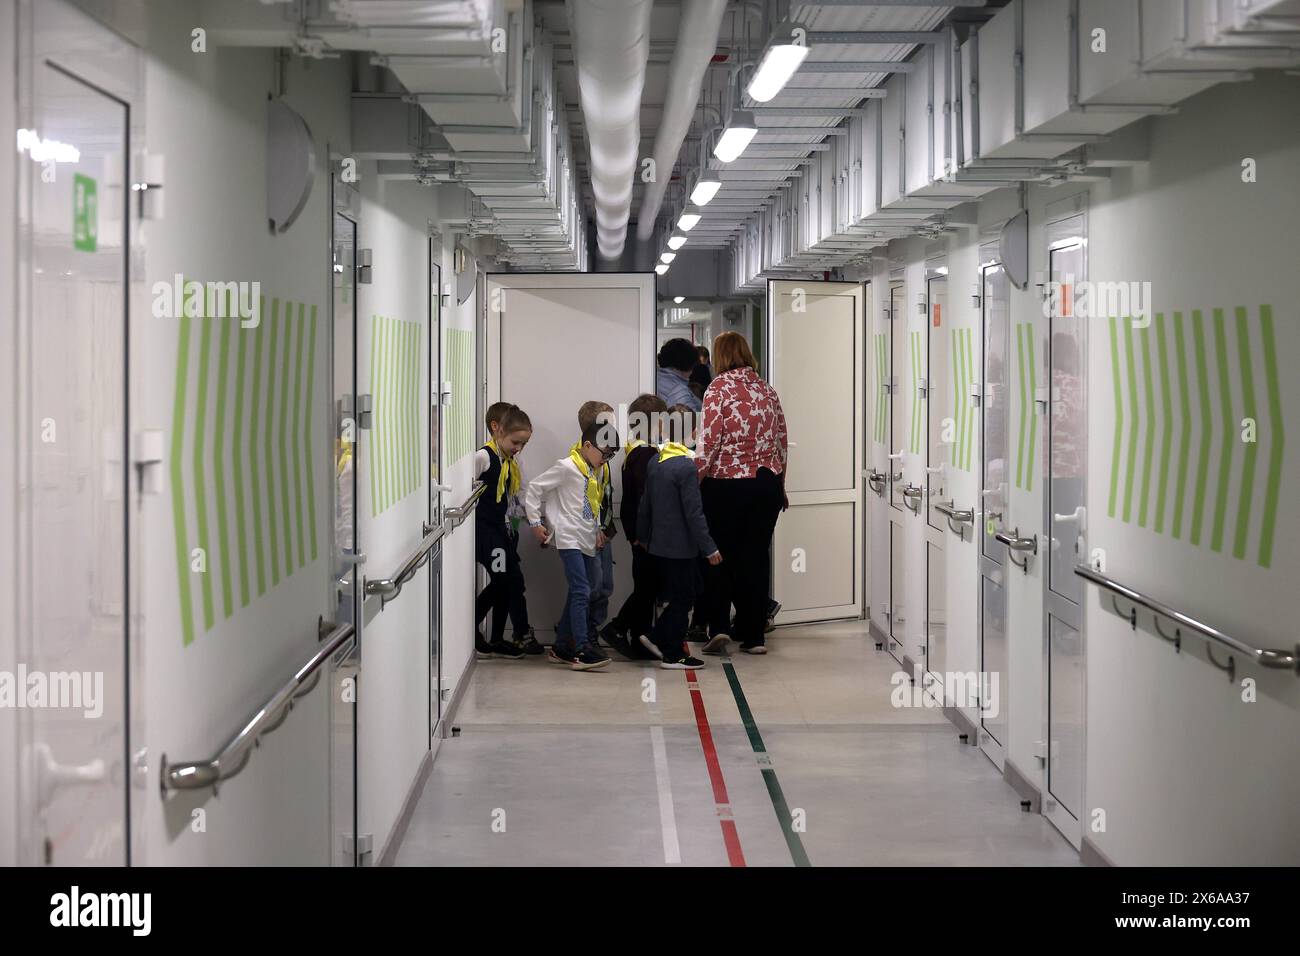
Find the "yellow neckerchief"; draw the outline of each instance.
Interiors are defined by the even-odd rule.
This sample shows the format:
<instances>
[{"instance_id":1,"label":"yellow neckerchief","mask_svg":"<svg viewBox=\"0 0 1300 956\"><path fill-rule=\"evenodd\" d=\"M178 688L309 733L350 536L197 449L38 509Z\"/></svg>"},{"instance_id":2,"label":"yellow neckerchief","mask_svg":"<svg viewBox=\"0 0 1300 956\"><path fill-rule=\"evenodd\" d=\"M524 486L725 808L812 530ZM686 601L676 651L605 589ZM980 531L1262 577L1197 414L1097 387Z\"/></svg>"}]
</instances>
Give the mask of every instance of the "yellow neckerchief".
<instances>
[{"instance_id":1,"label":"yellow neckerchief","mask_svg":"<svg viewBox=\"0 0 1300 956\"><path fill-rule=\"evenodd\" d=\"M647 443L639 439L633 438L624 445L624 450L625 456L630 455L632 451L639 447L646 445Z\"/></svg>"},{"instance_id":2,"label":"yellow neckerchief","mask_svg":"<svg viewBox=\"0 0 1300 956\"><path fill-rule=\"evenodd\" d=\"M505 457L495 444L495 440L491 439L486 443L486 447L492 450L501 462L501 466L498 478L495 501L500 502L508 487L511 495L518 495L521 485L521 474L519 466L513 457Z\"/></svg>"},{"instance_id":3,"label":"yellow neckerchief","mask_svg":"<svg viewBox=\"0 0 1300 956\"><path fill-rule=\"evenodd\" d=\"M570 459L574 461L579 471L587 480L586 491L586 498L595 520L599 523L603 496L602 481L595 476L590 465L581 454L581 443L573 445L570 451ZM602 473L608 473L608 466L606 462L602 467Z\"/></svg>"},{"instance_id":4,"label":"yellow neckerchief","mask_svg":"<svg viewBox=\"0 0 1300 956\"><path fill-rule=\"evenodd\" d=\"M669 441L662 446L658 461L662 462L671 458L686 456L690 457L694 457L692 450L682 444Z\"/></svg>"}]
</instances>

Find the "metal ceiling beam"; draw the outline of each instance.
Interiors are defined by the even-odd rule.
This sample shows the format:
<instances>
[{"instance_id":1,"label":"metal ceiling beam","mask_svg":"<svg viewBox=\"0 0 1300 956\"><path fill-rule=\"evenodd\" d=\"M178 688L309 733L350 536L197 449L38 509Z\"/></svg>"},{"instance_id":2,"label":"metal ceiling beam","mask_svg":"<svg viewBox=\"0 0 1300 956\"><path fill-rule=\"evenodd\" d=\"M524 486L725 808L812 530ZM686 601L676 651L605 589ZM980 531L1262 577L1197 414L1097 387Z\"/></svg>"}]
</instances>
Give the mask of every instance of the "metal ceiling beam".
<instances>
[{"instance_id":1,"label":"metal ceiling beam","mask_svg":"<svg viewBox=\"0 0 1300 956\"><path fill-rule=\"evenodd\" d=\"M806 41L811 47L817 44L860 45L921 44L937 44L943 41L945 34L941 31L816 31L807 33Z\"/></svg>"},{"instance_id":2,"label":"metal ceiling beam","mask_svg":"<svg viewBox=\"0 0 1300 956\"><path fill-rule=\"evenodd\" d=\"M798 73L914 73L917 67L915 63L902 61L826 61L806 60L798 69Z\"/></svg>"}]
</instances>

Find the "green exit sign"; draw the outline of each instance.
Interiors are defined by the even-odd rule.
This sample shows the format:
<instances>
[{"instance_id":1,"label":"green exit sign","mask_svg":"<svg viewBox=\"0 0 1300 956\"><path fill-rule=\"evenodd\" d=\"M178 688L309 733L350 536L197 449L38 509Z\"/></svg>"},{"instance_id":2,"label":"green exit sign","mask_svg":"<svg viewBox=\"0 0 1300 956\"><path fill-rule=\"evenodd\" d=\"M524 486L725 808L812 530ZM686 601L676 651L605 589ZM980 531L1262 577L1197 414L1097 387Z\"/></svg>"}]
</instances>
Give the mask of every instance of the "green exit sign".
<instances>
[{"instance_id":1,"label":"green exit sign","mask_svg":"<svg viewBox=\"0 0 1300 956\"><path fill-rule=\"evenodd\" d=\"M73 209L73 230L74 248L80 251L95 252L97 248L97 228L98 224L97 203L97 183L93 178L80 174L75 174L73 186L74 190Z\"/></svg>"}]
</instances>

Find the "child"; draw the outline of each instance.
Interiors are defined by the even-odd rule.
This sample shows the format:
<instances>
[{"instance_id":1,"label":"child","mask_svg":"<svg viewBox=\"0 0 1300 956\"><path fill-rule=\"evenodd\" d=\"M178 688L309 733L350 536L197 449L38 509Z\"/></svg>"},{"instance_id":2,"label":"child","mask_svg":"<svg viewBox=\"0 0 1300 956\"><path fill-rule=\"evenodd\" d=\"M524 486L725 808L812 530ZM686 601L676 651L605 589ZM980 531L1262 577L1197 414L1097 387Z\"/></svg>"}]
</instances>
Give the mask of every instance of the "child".
<instances>
[{"instance_id":1,"label":"child","mask_svg":"<svg viewBox=\"0 0 1300 956\"><path fill-rule=\"evenodd\" d=\"M659 577L668 594L668 606L656 622L650 639L640 639L644 645L661 657L661 668L668 669L696 670L704 666L704 662L689 655L685 640L689 615L700 585L699 557L703 556L710 565L718 565L723 558L709 534L703 510L693 452L677 440L664 445L647 469L645 488L638 507L637 539L654 558ZM673 428L679 437L686 437L686 427Z\"/></svg>"},{"instance_id":2,"label":"child","mask_svg":"<svg viewBox=\"0 0 1300 956\"><path fill-rule=\"evenodd\" d=\"M567 456L528 483L524 502L527 521L539 543L545 545L554 540L562 562L568 586L568 594L554 645L547 656L552 662L569 665L573 670L592 670L608 665L609 659L599 651L589 630L588 613L593 581L599 577L598 543L603 539L600 529L600 515L603 496L601 474L606 464L617 452L617 436L608 425L591 424ZM550 531L543 523L543 513L550 523Z\"/></svg>"},{"instance_id":3,"label":"child","mask_svg":"<svg viewBox=\"0 0 1300 956\"><path fill-rule=\"evenodd\" d=\"M511 534L507 514L511 497L519 495L521 475L515 456L526 446L532 434L531 422L526 414L515 405L498 402L489 408L485 422L493 437L475 453L475 475L487 486L475 510L476 539L475 550L476 560L489 574L489 582L476 599L476 653L479 658L521 659L525 653L539 653L527 650L527 641L537 644L528 627L523 578L517 548L517 538ZM491 639L485 639L479 629L490 610L493 616ZM505 642L504 633L508 615L514 621L516 642Z\"/></svg>"},{"instance_id":4,"label":"child","mask_svg":"<svg viewBox=\"0 0 1300 956\"><path fill-rule=\"evenodd\" d=\"M667 404L655 394L641 394L629 406L630 439L624 447L625 456L622 468L622 500L620 506L620 519L632 553L633 592L627 598L616 616L600 634L604 641L628 657L643 658L652 656L638 638L650 633L658 584L654 560L644 547L637 547L637 514L649 464L658 454Z\"/></svg>"},{"instance_id":5,"label":"child","mask_svg":"<svg viewBox=\"0 0 1300 956\"><path fill-rule=\"evenodd\" d=\"M598 537L597 554L599 561L599 578L591 582L591 595L588 610L588 630L595 644L608 615L608 605L614 589L612 548L607 544L617 533L614 521L611 470L606 462L600 471L601 494L600 533ZM592 400L584 403L578 411L578 421L580 433L585 433L590 425L606 426L613 432L613 408L609 404ZM617 448L617 435L612 445Z\"/></svg>"},{"instance_id":6,"label":"child","mask_svg":"<svg viewBox=\"0 0 1300 956\"><path fill-rule=\"evenodd\" d=\"M516 587L510 588L509 617L513 632L513 644L527 655L541 655L545 650L536 639L528 617L525 582L520 572ZM505 493L509 502L506 512L507 534L514 552L513 557L518 564L519 525L523 517L522 492L523 475L516 456L509 459L510 479ZM490 406L485 417L490 438L497 442L500 438L502 416L510 409L518 410L518 406L504 402L497 402ZM480 474L488 464L488 452L481 448L476 455L476 474Z\"/></svg>"}]
</instances>

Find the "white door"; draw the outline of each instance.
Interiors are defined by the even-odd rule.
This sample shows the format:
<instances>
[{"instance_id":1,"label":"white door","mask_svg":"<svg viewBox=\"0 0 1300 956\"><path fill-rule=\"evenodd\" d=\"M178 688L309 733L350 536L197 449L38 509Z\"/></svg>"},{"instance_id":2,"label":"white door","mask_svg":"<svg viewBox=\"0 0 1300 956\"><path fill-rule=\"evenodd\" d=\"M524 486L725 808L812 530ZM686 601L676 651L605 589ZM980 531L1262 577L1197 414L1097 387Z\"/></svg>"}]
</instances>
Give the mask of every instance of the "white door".
<instances>
[{"instance_id":1,"label":"white door","mask_svg":"<svg viewBox=\"0 0 1300 956\"><path fill-rule=\"evenodd\" d=\"M332 179L332 230L331 369L333 414L332 551L331 567L334 623L351 623L359 633L361 596L358 562L361 550L358 502L362 462L357 434L359 426L357 412L357 248L360 199L355 187L341 181L336 171ZM360 657L356 637L336 657L330 670L331 755L331 865L357 866L356 839L358 802L356 689L360 676Z\"/></svg>"},{"instance_id":2,"label":"white door","mask_svg":"<svg viewBox=\"0 0 1300 956\"><path fill-rule=\"evenodd\" d=\"M905 305L905 285L900 278L890 283L888 317L888 369L890 398L889 405L887 470L889 571L889 605L886 649L902 664L907 656L906 643L909 610L908 603L907 517L909 513L906 505L904 459L910 436L907 417L911 404L905 388L909 358L909 343Z\"/></svg>"},{"instance_id":3,"label":"white door","mask_svg":"<svg viewBox=\"0 0 1300 956\"><path fill-rule=\"evenodd\" d=\"M128 718L128 674L138 650L129 639L133 592L129 574L136 546L128 524L140 492L128 448L128 288L130 248L129 113L127 101L105 91L101 77L85 73L76 55L64 63L38 51L32 68L31 113L23 122L40 141L63 144L53 161L19 156L27 197L23 228L25 307L19 306L25 333L20 360L18 469L21 510L18 530L25 561L20 562L17 609L19 665L28 675L16 685L27 697L18 715L21 756L19 768L18 860L25 865L125 865L131 861L127 808L144 794L130 787L133 745ZM134 55L122 44L87 21L76 23L77 38L119 47L123 58Z\"/></svg>"},{"instance_id":4,"label":"white door","mask_svg":"<svg viewBox=\"0 0 1300 956\"><path fill-rule=\"evenodd\" d=\"M990 682L996 674L1000 690L999 707L980 712L980 746L1001 769L1007 744L1009 692L1008 668L1009 650L1006 574L1019 572L1011 563L1008 549L996 536L1008 529L1006 518L1009 501L1009 472L1010 453L1008 365L1010 334L1010 282L1001 264L992 261L993 249L984 248L981 255L981 279L982 320L979 398L974 412L980 416L979 427L982 510L980 517L980 674ZM970 368L967 359L959 358L958 369ZM988 696L981 687L980 699Z\"/></svg>"},{"instance_id":5,"label":"white door","mask_svg":"<svg viewBox=\"0 0 1300 956\"><path fill-rule=\"evenodd\" d=\"M1046 730L1046 791L1043 812L1076 847L1081 843L1084 787L1085 695L1085 642L1083 610L1083 579L1074 574L1075 565L1087 563L1086 476L1086 322L1072 313L1073 286L1086 278L1086 217L1077 215L1047 225L1050 278L1060 293L1051 297L1048 354L1051 413L1048 417L1046 521L1049 534L1045 586L1044 683Z\"/></svg>"},{"instance_id":6,"label":"white door","mask_svg":"<svg viewBox=\"0 0 1300 956\"><path fill-rule=\"evenodd\" d=\"M769 282L769 328L770 382L780 395L791 443L785 488L790 507L778 520L773 543L774 596L783 606L776 623L793 623L861 616L860 569L863 560L860 510L863 506L861 470L865 456L861 444L861 410L863 294L860 284L785 280Z\"/></svg>"},{"instance_id":7,"label":"white door","mask_svg":"<svg viewBox=\"0 0 1300 956\"><path fill-rule=\"evenodd\" d=\"M517 403L531 418L534 430L531 441L519 459L525 482L566 455L579 437L578 408L588 400L607 402L624 422L626 408L641 392L654 392L655 354L655 276L651 274L594 273L590 274L500 274L487 277L487 400ZM542 643L551 643L568 592L562 568L553 548L541 549L530 535L521 535L520 552L530 621ZM614 542L615 582L610 615L631 589L630 558L623 528ZM621 498L621 455L611 461L616 511Z\"/></svg>"},{"instance_id":8,"label":"white door","mask_svg":"<svg viewBox=\"0 0 1300 956\"><path fill-rule=\"evenodd\" d=\"M949 444L944 441L944 415L951 406L952 388L945 321L948 317L947 292L947 269L939 261L927 264L926 326L924 336L922 411L918 423L924 448L926 472L926 599L925 644L922 650L926 687L937 681L941 688L947 665L947 601L945 537L950 519L938 509L942 505L951 505L947 482Z\"/></svg>"}]
</instances>

